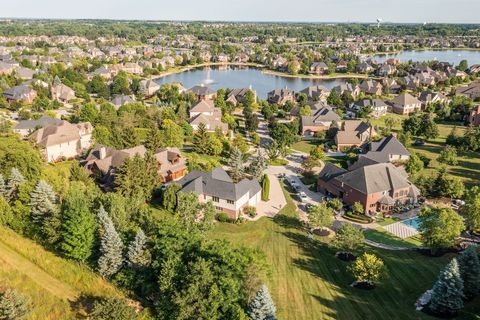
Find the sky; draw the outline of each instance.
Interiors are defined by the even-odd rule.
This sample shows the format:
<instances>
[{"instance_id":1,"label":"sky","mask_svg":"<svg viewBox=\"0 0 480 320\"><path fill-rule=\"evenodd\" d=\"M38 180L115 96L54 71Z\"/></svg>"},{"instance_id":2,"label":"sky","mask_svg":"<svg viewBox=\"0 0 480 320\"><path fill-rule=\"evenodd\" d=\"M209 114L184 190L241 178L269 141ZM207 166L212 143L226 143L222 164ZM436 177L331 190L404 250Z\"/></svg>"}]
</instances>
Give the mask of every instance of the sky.
<instances>
[{"instance_id":1,"label":"sky","mask_svg":"<svg viewBox=\"0 0 480 320\"><path fill-rule=\"evenodd\" d=\"M434 23L444 22L449 23L480 23L480 0L176 0L33 0L0 0L0 17L21 18L98 19L173 20L245 21L281 21L312 22L374 22L378 17L385 21L407 23L421 23L425 22Z\"/></svg>"}]
</instances>

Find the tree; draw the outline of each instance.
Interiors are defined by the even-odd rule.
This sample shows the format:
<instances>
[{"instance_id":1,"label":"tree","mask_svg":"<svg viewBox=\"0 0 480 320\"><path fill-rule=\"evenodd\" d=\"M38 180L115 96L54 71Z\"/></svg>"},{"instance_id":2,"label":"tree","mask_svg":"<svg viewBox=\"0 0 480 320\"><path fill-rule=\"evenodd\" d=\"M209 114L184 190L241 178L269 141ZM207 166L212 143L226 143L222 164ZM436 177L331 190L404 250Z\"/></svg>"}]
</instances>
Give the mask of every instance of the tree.
<instances>
[{"instance_id":1,"label":"tree","mask_svg":"<svg viewBox=\"0 0 480 320\"><path fill-rule=\"evenodd\" d=\"M343 204L341 200L337 198L333 198L327 201L327 205L335 211L339 211L343 208Z\"/></svg>"},{"instance_id":2,"label":"tree","mask_svg":"<svg viewBox=\"0 0 480 320\"><path fill-rule=\"evenodd\" d=\"M208 155L217 156L221 154L223 150L223 145L222 141L215 135L213 134L209 134L207 135L206 144L206 152Z\"/></svg>"},{"instance_id":3,"label":"tree","mask_svg":"<svg viewBox=\"0 0 480 320\"><path fill-rule=\"evenodd\" d=\"M454 316L464 307L463 300L463 281L461 277L458 263L455 257L451 261L440 274L438 279L433 288L430 302L428 306L429 310L439 315L446 316Z\"/></svg>"},{"instance_id":4,"label":"tree","mask_svg":"<svg viewBox=\"0 0 480 320\"><path fill-rule=\"evenodd\" d=\"M458 163L457 155L457 151L455 147L448 145L440 152L440 155L438 159L439 162L450 165L457 165Z\"/></svg>"},{"instance_id":5,"label":"tree","mask_svg":"<svg viewBox=\"0 0 480 320\"><path fill-rule=\"evenodd\" d=\"M141 228L136 233L134 241L131 242L128 248L127 255L128 263L133 266L138 267L142 267L150 265L151 258L150 254L146 247L147 238L145 234Z\"/></svg>"},{"instance_id":6,"label":"tree","mask_svg":"<svg viewBox=\"0 0 480 320\"><path fill-rule=\"evenodd\" d=\"M178 192L177 195L177 207L175 213L189 226L196 222L198 217L201 210L201 205L199 202L198 195L193 192L186 193Z\"/></svg>"},{"instance_id":7,"label":"tree","mask_svg":"<svg viewBox=\"0 0 480 320\"><path fill-rule=\"evenodd\" d=\"M19 141L18 139L9 137L0 137L0 173L7 177L13 167L17 168L28 181L36 181L40 176L43 164L38 151L33 148L31 144L26 141Z\"/></svg>"},{"instance_id":8,"label":"tree","mask_svg":"<svg viewBox=\"0 0 480 320\"><path fill-rule=\"evenodd\" d=\"M48 215L53 214L56 210L57 200L57 196L48 183L44 180L40 180L37 184L32 192L31 191L30 198L31 214L34 221L40 224Z\"/></svg>"},{"instance_id":9,"label":"tree","mask_svg":"<svg viewBox=\"0 0 480 320\"><path fill-rule=\"evenodd\" d=\"M374 254L364 253L355 260L348 268L358 283L366 283L370 285L375 285L386 273L386 268L383 261Z\"/></svg>"},{"instance_id":10,"label":"tree","mask_svg":"<svg viewBox=\"0 0 480 320\"><path fill-rule=\"evenodd\" d=\"M422 171L424 167L424 163L416 153L412 153L410 156L409 160L407 161L405 166L406 170L409 174L414 175L417 173Z\"/></svg>"},{"instance_id":11,"label":"tree","mask_svg":"<svg viewBox=\"0 0 480 320\"><path fill-rule=\"evenodd\" d=\"M262 153L257 156L253 158L249 166L247 167L246 172L252 176L253 177L257 179L261 177L267 165L266 160Z\"/></svg>"},{"instance_id":12,"label":"tree","mask_svg":"<svg viewBox=\"0 0 480 320\"><path fill-rule=\"evenodd\" d=\"M352 211L356 214L359 214L360 215L364 213L364 209L363 205L359 202L358 201L354 203L352 207Z\"/></svg>"},{"instance_id":13,"label":"tree","mask_svg":"<svg viewBox=\"0 0 480 320\"><path fill-rule=\"evenodd\" d=\"M204 123L200 123L193 137L193 147L195 151L201 154L206 154L207 152L207 142L208 134L206 130L206 127Z\"/></svg>"},{"instance_id":14,"label":"tree","mask_svg":"<svg viewBox=\"0 0 480 320\"><path fill-rule=\"evenodd\" d=\"M111 87L111 90L112 94L120 94L129 95L131 92L129 86L128 77L126 73L122 71L118 73L118 74L113 80Z\"/></svg>"},{"instance_id":15,"label":"tree","mask_svg":"<svg viewBox=\"0 0 480 320\"><path fill-rule=\"evenodd\" d=\"M83 122L90 122L94 125L97 121L99 116L99 112L95 103L88 103L81 108L79 116L79 120Z\"/></svg>"},{"instance_id":16,"label":"tree","mask_svg":"<svg viewBox=\"0 0 480 320\"><path fill-rule=\"evenodd\" d=\"M121 166L117 170L115 178L115 182L116 190L126 197L141 196L145 199L150 199L151 196L154 189L158 186L159 180L157 169L158 169L158 165L157 161L151 152L147 152L144 158L137 154L132 158L127 158Z\"/></svg>"},{"instance_id":17,"label":"tree","mask_svg":"<svg viewBox=\"0 0 480 320\"><path fill-rule=\"evenodd\" d=\"M467 60L463 59L464 60L461 60L458 66L457 65L457 69L460 71L464 71L463 72L467 71L467 70L469 66Z\"/></svg>"},{"instance_id":18,"label":"tree","mask_svg":"<svg viewBox=\"0 0 480 320\"><path fill-rule=\"evenodd\" d=\"M244 156L240 149L236 147L234 147L230 153L230 157L228 163L231 169L231 176L234 182L237 182L241 180L244 176Z\"/></svg>"},{"instance_id":19,"label":"tree","mask_svg":"<svg viewBox=\"0 0 480 320\"><path fill-rule=\"evenodd\" d=\"M8 196L8 192L6 184L4 178L2 174L0 174L0 196L7 200Z\"/></svg>"},{"instance_id":20,"label":"tree","mask_svg":"<svg viewBox=\"0 0 480 320\"><path fill-rule=\"evenodd\" d=\"M136 314L134 309L127 305L127 302L123 299L118 298L114 297L110 297L106 298L103 298L94 302L93 308L90 314L91 319L100 320L133 320L137 318Z\"/></svg>"},{"instance_id":21,"label":"tree","mask_svg":"<svg viewBox=\"0 0 480 320\"><path fill-rule=\"evenodd\" d=\"M331 90L331 91L327 99L327 103L330 105L338 107L342 105L342 100L337 91L338 90Z\"/></svg>"},{"instance_id":22,"label":"tree","mask_svg":"<svg viewBox=\"0 0 480 320\"><path fill-rule=\"evenodd\" d=\"M178 183L173 183L168 185L165 189L162 194L162 206L167 210L171 212L173 212L176 207L177 203L177 194L181 187Z\"/></svg>"},{"instance_id":23,"label":"tree","mask_svg":"<svg viewBox=\"0 0 480 320\"><path fill-rule=\"evenodd\" d=\"M88 199L84 194L84 191L77 187L78 188L72 188L68 193L62 206L61 215L61 240L60 247L65 256L71 258L82 261L84 261L91 256L94 244L95 230L95 217L90 211Z\"/></svg>"},{"instance_id":24,"label":"tree","mask_svg":"<svg viewBox=\"0 0 480 320\"><path fill-rule=\"evenodd\" d=\"M449 176L445 168L441 168L438 174L433 183L434 191L435 194L441 196L455 198L460 198L464 193L465 187L461 179L458 177Z\"/></svg>"},{"instance_id":25,"label":"tree","mask_svg":"<svg viewBox=\"0 0 480 320\"><path fill-rule=\"evenodd\" d=\"M8 196L10 200L16 198L20 185L24 183L25 182L25 178L24 177L17 168L13 168L12 167L11 172L7 186Z\"/></svg>"},{"instance_id":26,"label":"tree","mask_svg":"<svg viewBox=\"0 0 480 320\"><path fill-rule=\"evenodd\" d=\"M269 178L267 174L265 174L262 176L261 183L262 189L262 193L261 195L262 201L267 201L269 200L270 188L270 182Z\"/></svg>"},{"instance_id":27,"label":"tree","mask_svg":"<svg viewBox=\"0 0 480 320\"><path fill-rule=\"evenodd\" d=\"M451 208L423 208L419 215L420 226L419 229L423 243L430 248L432 254L436 254L438 250L448 248L452 246L456 243L456 240L464 229L464 224L461 216Z\"/></svg>"},{"instance_id":28,"label":"tree","mask_svg":"<svg viewBox=\"0 0 480 320\"><path fill-rule=\"evenodd\" d=\"M466 222L467 226L470 230L475 230L480 229L480 187L474 185L467 193L465 197L465 205L462 207L461 212L466 218Z\"/></svg>"},{"instance_id":29,"label":"tree","mask_svg":"<svg viewBox=\"0 0 480 320\"><path fill-rule=\"evenodd\" d=\"M317 160L325 160L325 154L321 145L315 147L310 150L310 157L311 157Z\"/></svg>"},{"instance_id":30,"label":"tree","mask_svg":"<svg viewBox=\"0 0 480 320\"><path fill-rule=\"evenodd\" d=\"M317 167L320 163L320 160L317 159L311 156L310 156L306 158L305 158L302 163L301 165L305 172L310 173L312 172L313 168Z\"/></svg>"},{"instance_id":31,"label":"tree","mask_svg":"<svg viewBox=\"0 0 480 320\"><path fill-rule=\"evenodd\" d=\"M28 314L29 310L28 301L24 296L20 294L16 291L12 289L6 289L4 292L0 293L0 320L15 320L24 318Z\"/></svg>"},{"instance_id":32,"label":"tree","mask_svg":"<svg viewBox=\"0 0 480 320\"><path fill-rule=\"evenodd\" d=\"M276 308L272 298L266 285L262 285L250 303L248 307L248 311L247 312L250 319L255 320L276 320Z\"/></svg>"},{"instance_id":33,"label":"tree","mask_svg":"<svg viewBox=\"0 0 480 320\"><path fill-rule=\"evenodd\" d=\"M393 128L397 125L398 125L399 121L398 118L397 118L390 116L386 116L384 119L384 121L386 128L388 132L388 133L392 132Z\"/></svg>"},{"instance_id":34,"label":"tree","mask_svg":"<svg viewBox=\"0 0 480 320\"><path fill-rule=\"evenodd\" d=\"M464 287L464 295L467 300L472 299L477 296L480 292L480 259L478 255L474 246L470 246L458 256L458 262L460 274L463 281Z\"/></svg>"},{"instance_id":35,"label":"tree","mask_svg":"<svg viewBox=\"0 0 480 320\"><path fill-rule=\"evenodd\" d=\"M103 216L98 218L104 223L101 227L103 232L100 245L100 251L101 255L98 261L98 270L101 275L105 277L109 277L113 275L118 272L123 263L123 257L122 253L123 249L123 245L122 241L117 232L113 223L110 218L106 215L104 215L105 210L101 213Z\"/></svg>"},{"instance_id":36,"label":"tree","mask_svg":"<svg viewBox=\"0 0 480 320\"><path fill-rule=\"evenodd\" d=\"M181 147L183 144L184 140L183 129L173 121L168 119L162 121L161 132L162 133L164 146L169 147Z\"/></svg>"},{"instance_id":37,"label":"tree","mask_svg":"<svg viewBox=\"0 0 480 320\"><path fill-rule=\"evenodd\" d=\"M357 229L352 225L348 223L344 223L339 229L336 234L335 238L332 242L333 247L340 251L346 252L350 252L354 253L359 251L364 247L365 238L361 230Z\"/></svg>"},{"instance_id":38,"label":"tree","mask_svg":"<svg viewBox=\"0 0 480 320\"><path fill-rule=\"evenodd\" d=\"M330 227L333 223L334 219L333 214L333 209L327 206L326 202L322 202L317 205L311 206L308 210L308 216L310 224L315 228L322 229L326 227Z\"/></svg>"}]
</instances>

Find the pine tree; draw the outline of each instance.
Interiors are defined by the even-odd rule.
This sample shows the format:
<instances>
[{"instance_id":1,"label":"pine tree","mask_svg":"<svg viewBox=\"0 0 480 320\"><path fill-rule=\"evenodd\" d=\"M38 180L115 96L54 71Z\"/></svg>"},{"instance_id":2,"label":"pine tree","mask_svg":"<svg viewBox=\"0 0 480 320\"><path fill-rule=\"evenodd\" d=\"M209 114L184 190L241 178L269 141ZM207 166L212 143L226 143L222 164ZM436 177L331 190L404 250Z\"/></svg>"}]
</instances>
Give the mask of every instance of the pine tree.
<instances>
[{"instance_id":1,"label":"pine tree","mask_svg":"<svg viewBox=\"0 0 480 320\"><path fill-rule=\"evenodd\" d=\"M457 314L459 310L463 308L463 291L464 287L462 278L461 277L458 263L455 257L445 268L440 274L439 277L432 290L432 294L429 306L429 309L436 314L444 316L453 316Z\"/></svg>"},{"instance_id":2,"label":"pine tree","mask_svg":"<svg viewBox=\"0 0 480 320\"><path fill-rule=\"evenodd\" d=\"M42 222L48 215L56 210L57 196L48 183L44 180L40 180L30 195L30 199L31 213L32 217L35 222Z\"/></svg>"},{"instance_id":3,"label":"pine tree","mask_svg":"<svg viewBox=\"0 0 480 320\"><path fill-rule=\"evenodd\" d=\"M476 251L474 247L470 246L469 248L461 253L458 258L459 269L460 271L461 277L464 283L464 294L466 299L472 299L480 293L480 260Z\"/></svg>"},{"instance_id":4,"label":"pine tree","mask_svg":"<svg viewBox=\"0 0 480 320\"><path fill-rule=\"evenodd\" d=\"M4 178L2 174L0 174L0 196L6 199L8 196L8 194L6 184Z\"/></svg>"},{"instance_id":5,"label":"pine tree","mask_svg":"<svg viewBox=\"0 0 480 320\"><path fill-rule=\"evenodd\" d=\"M74 192L65 199L62 210L62 227L60 248L67 257L79 260L84 261L91 256L94 243L95 233L95 218L89 209L87 198Z\"/></svg>"},{"instance_id":6,"label":"pine tree","mask_svg":"<svg viewBox=\"0 0 480 320\"><path fill-rule=\"evenodd\" d=\"M0 319L10 320L11 319L20 319L24 317L28 312L28 302L25 297L24 297L14 290L10 289L5 290L7 291L0 293Z\"/></svg>"},{"instance_id":7,"label":"pine tree","mask_svg":"<svg viewBox=\"0 0 480 320\"><path fill-rule=\"evenodd\" d=\"M239 148L235 147L234 147L231 152L230 154L229 165L231 167L231 171L232 179L236 182L240 181L243 178L244 174L244 157L242 153Z\"/></svg>"},{"instance_id":8,"label":"pine tree","mask_svg":"<svg viewBox=\"0 0 480 320\"><path fill-rule=\"evenodd\" d=\"M248 309L248 314L251 320L276 320L276 308L272 299L269 292L268 288L264 285L263 285L256 294L250 303Z\"/></svg>"},{"instance_id":9,"label":"pine tree","mask_svg":"<svg viewBox=\"0 0 480 320\"><path fill-rule=\"evenodd\" d=\"M128 248L127 257L129 264L137 267L146 266L150 263L150 255L146 248L147 237L146 236L142 229L139 229L136 234L134 241L130 243Z\"/></svg>"},{"instance_id":10,"label":"pine tree","mask_svg":"<svg viewBox=\"0 0 480 320\"><path fill-rule=\"evenodd\" d=\"M10 178L7 185L7 191L9 199L12 199L16 197L18 190L19 186L26 181L25 180L25 179L18 169L12 167L11 171Z\"/></svg>"},{"instance_id":11,"label":"pine tree","mask_svg":"<svg viewBox=\"0 0 480 320\"><path fill-rule=\"evenodd\" d=\"M105 277L111 276L117 272L120 268L123 263L123 257L122 253L123 249L123 245L122 241L117 232L111 219L107 215L107 219L103 218L105 222L105 225L101 226L104 232L101 241L100 249L101 255L98 261L98 270L101 275Z\"/></svg>"},{"instance_id":12,"label":"pine tree","mask_svg":"<svg viewBox=\"0 0 480 320\"><path fill-rule=\"evenodd\" d=\"M103 205L100 205L100 207L97 214L97 220L98 224L100 227L100 235L102 236L105 230L103 228L113 221L110 218Z\"/></svg>"}]
</instances>

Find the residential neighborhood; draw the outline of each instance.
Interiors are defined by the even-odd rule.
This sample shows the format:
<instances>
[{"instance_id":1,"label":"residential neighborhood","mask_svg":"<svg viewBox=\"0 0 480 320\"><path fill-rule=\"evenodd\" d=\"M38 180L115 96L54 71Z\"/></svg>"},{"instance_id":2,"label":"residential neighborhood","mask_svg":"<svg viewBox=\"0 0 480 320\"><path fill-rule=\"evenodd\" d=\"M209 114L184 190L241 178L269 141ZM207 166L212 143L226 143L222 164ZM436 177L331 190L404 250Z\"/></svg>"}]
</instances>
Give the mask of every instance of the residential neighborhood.
<instances>
[{"instance_id":1,"label":"residential neighborhood","mask_svg":"<svg viewBox=\"0 0 480 320\"><path fill-rule=\"evenodd\" d=\"M65 19L0 18L0 319L306 319L474 319L480 315L480 38L478 23L397 23L382 20L353 23L284 22L203 20ZM294 11L277 3L269 3L269 12ZM207 1L201 4L215 14L223 9ZM293 4L321 12L318 3ZM233 3L230 11L243 14ZM163 11L153 2L150 10ZM408 7L388 2L389 7Z\"/></svg>"}]
</instances>

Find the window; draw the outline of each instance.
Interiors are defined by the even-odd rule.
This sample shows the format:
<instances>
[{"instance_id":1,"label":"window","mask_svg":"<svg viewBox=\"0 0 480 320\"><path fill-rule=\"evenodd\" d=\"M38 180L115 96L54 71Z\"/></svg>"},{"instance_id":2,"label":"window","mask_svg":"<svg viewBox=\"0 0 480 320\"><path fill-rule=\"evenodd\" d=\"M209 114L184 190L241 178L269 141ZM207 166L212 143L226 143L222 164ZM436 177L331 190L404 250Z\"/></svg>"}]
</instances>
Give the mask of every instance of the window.
<instances>
[{"instance_id":1,"label":"window","mask_svg":"<svg viewBox=\"0 0 480 320\"><path fill-rule=\"evenodd\" d=\"M217 197L213 196L212 198L213 202L219 202L219 197Z\"/></svg>"},{"instance_id":2,"label":"window","mask_svg":"<svg viewBox=\"0 0 480 320\"><path fill-rule=\"evenodd\" d=\"M230 204L234 204L234 201L232 200L227 200L227 203Z\"/></svg>"}]
</instances>

